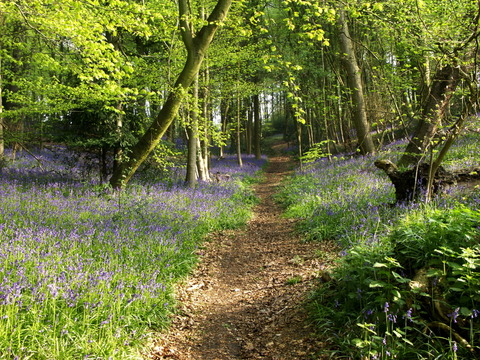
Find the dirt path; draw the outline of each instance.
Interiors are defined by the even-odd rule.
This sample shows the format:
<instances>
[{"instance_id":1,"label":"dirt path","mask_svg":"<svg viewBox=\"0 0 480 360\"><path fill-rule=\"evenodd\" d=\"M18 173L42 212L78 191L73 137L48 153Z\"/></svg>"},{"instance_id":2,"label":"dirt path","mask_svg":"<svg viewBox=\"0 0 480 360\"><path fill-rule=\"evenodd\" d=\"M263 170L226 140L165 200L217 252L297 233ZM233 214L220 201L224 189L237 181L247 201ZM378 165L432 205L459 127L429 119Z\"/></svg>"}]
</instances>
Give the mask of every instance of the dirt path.
<instances>
[{"instance_id":1,"label":"dirt path","mask_svg":"<svg viewBox=\"0 0 480 360\"><path fill-rule=\"evenodd\" d=\"M286 157L273 157L270 161L264 181L256 186L255 190L261 202L254 210L254 216L245 229L217 233L205 244L200 265L178 294L182 308L167 334L158 341L151 359L208 360L252 359L289 360L313 359L323 344L313 335L313 328L309 325L303 303L311 290L318 282L319 273L326 265L321 254L331 252L328 244L305 244L293 231L294 223L282 217L282 210L272 197L281 181L292 169L293 163Z\"/></svg>"}]
</instances>

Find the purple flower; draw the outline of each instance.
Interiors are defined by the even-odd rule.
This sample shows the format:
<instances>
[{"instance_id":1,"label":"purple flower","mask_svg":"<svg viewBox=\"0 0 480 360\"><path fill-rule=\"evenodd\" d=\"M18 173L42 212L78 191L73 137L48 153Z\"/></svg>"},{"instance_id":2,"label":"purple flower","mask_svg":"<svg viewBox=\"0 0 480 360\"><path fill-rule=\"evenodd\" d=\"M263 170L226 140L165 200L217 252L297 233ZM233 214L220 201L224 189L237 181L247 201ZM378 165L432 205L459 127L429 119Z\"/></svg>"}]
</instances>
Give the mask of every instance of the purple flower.
<instances>
[{"instance_id":1,"label":"purple flower","mask_svg":"<svg viewBox=\"0 0 480 360\"><path fill-rule=\"evenodd\" d=\"M447 313L447 317L451 318L455 324L456 322L457 324L457 316L458 318L460 308L459 307L455 309L452 313L448 314Z\"/></svg>"},{"instance_id":2,"label":"purple flower","mask_svg":"<svg viewBox=\"0 0 480 360\"><path fill-rule=\"evenodd\" d=\"M396 323L397 319L397 315L392 314L388 314L388 319L394 323Z\"/></svg>"},{"instance_id":3,"label":"purple flower","mask_svg":"<svg viewBox=\"0 0 480 360\"><path fill-rule=\"evenodd\" d=\"M409 308L403 317L403 318L407 319L411 321L413 321L412 319L412 315L413 309L411 308Z\"/></svg>"},{"instance_id":4,"label":"purple flower","mask_svg":"<svg viewBox=\"0 0 480 360\"><path fill-rule=\"evenodd\" d=\"M375 310L369 309L365 311L365 315L364 316L366 319L374 313L374 311Z\"/></svg>"},{"instance_id":5,"label":"purple flower","mask_svg":"<svg viewBox=\"0 0 480 360\"><path fill-rule=\"evenodd\" d=\"M480 311L475 309L472 310L471 318L474 319L472 318L477 318L480 313Z\"/></svg>"},{"instance_id":6,"label":"purple flower","mask_svg":"<svg viewBox=\"0 0 480 360\"><path fill-rule=\"evenodd\" d=\"M453 352L457 352L458 348L456 341L454 341L452 345L452 350Z\"/></svg>"}]
</instances>

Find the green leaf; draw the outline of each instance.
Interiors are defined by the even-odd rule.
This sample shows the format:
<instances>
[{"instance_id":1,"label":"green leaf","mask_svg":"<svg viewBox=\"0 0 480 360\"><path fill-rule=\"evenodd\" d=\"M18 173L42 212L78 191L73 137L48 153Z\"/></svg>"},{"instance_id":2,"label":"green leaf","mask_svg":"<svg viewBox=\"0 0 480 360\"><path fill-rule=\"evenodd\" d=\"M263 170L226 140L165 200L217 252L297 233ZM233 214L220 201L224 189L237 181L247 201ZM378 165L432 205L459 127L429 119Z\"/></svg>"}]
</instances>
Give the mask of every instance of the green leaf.
<instances>
[{"instance_id":1,"label":"green leaf","mask_svg":"<svg viewBox=\"0 0 480 360\"><path fill-rule=\"evenodd\" d=\"M402 297L400 291L396 290L398 289L393 289L392 292L392 294L394 298L393 300L396 301L400 300Z\"/></svg>"},{"instance_id":2,"label":"green leaf","mask_svg":"<svg viewBox=\"0 0 480 360\"><path fill-rule=\"evenodd\" d=\"M397 273L393 271L392 270L392 275L394 276L397 281L397 282L404 283L408 283L412 280L411 279L405 278L400 275Z\"/></svg>"},{"instance_id":3,"label":"green leaf","mask_svg":"<svg viewBox=\"0 0 480 360\"><path fill-rule=\"evenodd\" d=\"M371 288L375 288L384 287L389 284L379 280L374 280L370 282L369 287Z\"/></svg>"}]
</instances>

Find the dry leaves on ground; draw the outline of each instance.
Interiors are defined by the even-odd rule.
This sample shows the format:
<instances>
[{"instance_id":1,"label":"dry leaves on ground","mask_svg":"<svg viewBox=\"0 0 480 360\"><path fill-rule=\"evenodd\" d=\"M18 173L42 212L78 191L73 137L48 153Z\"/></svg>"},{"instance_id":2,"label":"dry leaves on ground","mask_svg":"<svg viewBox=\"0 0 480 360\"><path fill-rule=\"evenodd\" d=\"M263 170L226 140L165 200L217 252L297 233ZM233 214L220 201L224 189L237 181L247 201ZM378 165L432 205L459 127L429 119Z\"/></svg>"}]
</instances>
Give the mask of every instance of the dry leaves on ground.
<instances>
[{"instance_id":1,"label":"dry leaves on ground","mask_svg":"<svg viewBox=\"0 0 480 360\"><path fill-rule=\"evenodd\" d=\"M272 197L281 181L292 170L292 163L288 157L273 157L270 161L264 181L256 186L255 190L261 201L254 211L254 216L244 229L214 233L202 250L201 262L195 272L176 293L181 305L170 329L156 339L154 347L148 358L153 359L204 360L261 359L297 360L319 358L317 354L325 345L316 335L304 306L310 292L318 285L320 273L330 266L331 256L318 256L336 251L332 244L304 243L294 230L294 222L282 217L282 210Z\"/></svg>"}]
</instances>

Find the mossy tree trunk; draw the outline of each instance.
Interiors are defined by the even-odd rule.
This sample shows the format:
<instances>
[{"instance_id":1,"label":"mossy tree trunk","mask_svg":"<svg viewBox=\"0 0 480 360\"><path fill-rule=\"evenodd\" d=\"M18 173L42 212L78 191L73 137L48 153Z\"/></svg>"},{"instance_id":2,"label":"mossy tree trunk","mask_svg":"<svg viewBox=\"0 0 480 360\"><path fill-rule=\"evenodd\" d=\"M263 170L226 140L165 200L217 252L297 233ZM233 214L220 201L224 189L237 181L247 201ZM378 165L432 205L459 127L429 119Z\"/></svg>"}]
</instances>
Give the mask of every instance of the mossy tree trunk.
<instances>
[{"instance_id":1,"label":"mossy tree trunk","mask_svg":"<svg viewBox=\"0 0 480 360\"><path fill-rule=\"evenodd\" d=\"M404 153L399 161L398 165L403 166L415 164L422 160L422 155L425 154L435 135L439 126L447 113L451 98L456 88L460 81L460 71L457 66L447 65L437 71L432 81L426 98L421 117L407 146Z\"/></svg>"},{"instance_id":2,"label":"mossy tree trunk","mask_svg":"<svg viewBox=\"0 0 480 360\"><path fill-rule=\"evenodd\" d=\"M341 50L343 54L342 58L347 74L347 82L351 93L353 106L353 122L357 133L358 143L358 148L362 154L375 153L375 148L370 130L370 125L367 116L361 73L355 53L353 42L351 38L347 21L344 9L340 7L338 20L337 20L340 32L339 37Z\"/></svg>"},{"instance_id":3,"label":"mossy tree trunk","mask_svg":"<svg viewBox=\"0 0 480 360\"><path fill-rule=\"evenodd\" d=\"M125 159L112 175L110 182L113 188L118 189L123 187L131 178L139 167L158 144L177 114L185 94L197 75L199 71L208 49L218 28L226 17L233 0L218 0L216 5L205 24L198 32L194 33L188 20L190 13L187 0L179 0L179 5L180 27L183 41L187 50L187 58L183 69L178 77L174 88L169 94L161 110L156 118L145 133L131 149L129 153L125 155Z\"/></svg>"}]
</instances>

